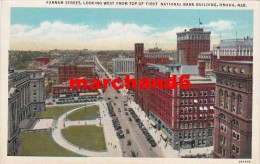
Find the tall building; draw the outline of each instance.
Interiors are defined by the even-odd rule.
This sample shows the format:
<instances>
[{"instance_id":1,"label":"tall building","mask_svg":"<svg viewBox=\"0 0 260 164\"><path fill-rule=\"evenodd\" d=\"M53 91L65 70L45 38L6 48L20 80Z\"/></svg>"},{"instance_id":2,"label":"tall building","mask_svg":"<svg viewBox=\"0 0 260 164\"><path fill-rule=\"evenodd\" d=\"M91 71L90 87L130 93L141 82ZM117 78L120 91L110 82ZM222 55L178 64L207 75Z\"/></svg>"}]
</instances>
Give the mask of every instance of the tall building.
<instances>
[{"instance_id":1,"label":"tall building","mask_svg":"<svg viewBox=\"0 0 260 164\"><path fill-rule=\"evenodd\" d=\"M61 85L62 82L66 82L70 80L70 78L80 78L82 77L87 79L88 80L95 77L94 68L94 66L92 65L80 65L76 66L68 65L58 66L58 81Z\"/></svg>"},{"instance_id":2,"label":"tall building","mask_svg":"<svg viewBox=\"0 0 260 164\"><path fill-rule=\"evenodd\" d=\"M199 66L193 65L171 64L168 53L157 50L154 52L143 52L143 44L135 44L136 62L136 80L143 78L147 78L150 80L157 78L165 80L175 75L179 77L183 74L189 74L191 85L189 89L183 90L178 87L177 89L171 90L164 88L162 89L158 87L155 89L144 90L136 89L135 98L135 102L140 105L143 111L151 118L152 122L151 124L158 130L164 140L168 142L175 149L185 148L206 147L213 145L213 128L215 95L215 83L214 79L204 77L205 75L205 63L200 63Z\"/></svg>"},{"instance_id":3,"label":"tall building","mask_svg":"<svg viewBox=\"0 0 260 164\"><path fill-rule=\"evenodd\" d=\"M215 71L217 79L216 90L215 116L214 135L214 149L213 156L216 158L251 158L252 138L252 89L253 81L252 77L253 67L253 61L223 61L219 60L217 70Z\"/></svg>"},{"instance_id":4,"label":"tall building","mask_svg":"<svg viewBox=\"0 0 260 164\"><path fill-rule=\"evenodd\" d=\"M113 72L114 76L129 74L133 74L135 71L135 59L133 58L115 58L111 61L113 61L113 65L114 67Z\"/></svg>"},{"instance_id":5,"label":"tall building","mask_svg":"<svg viewBox=\"0 0 260 164\"><path fill-rule=\"evenodd\" d=\"M180 64L191 65L197 65L198 61L197 59L200 52L206 52L210 51L210 36L211 32L207 31L204 31L203 28L194 28L187 31L185 28L184 32L178 32L177 35L177 47L178 57L178 61Z\"/></svg>"},{"instance_id":6,"label":"tall building","mask_svg":"<svg viewBox=\"0 0 260 164\"><path fill-rule=\"evenodd\" d=\"M148 63L164 64L168 64L171 62L170 59L170 53L168 52L163 51L157 47L153 49L149 49L148 51L144 51L144 44L142 43L136 43L135 46L135 78L138 82L140 80L138 79L145 77L146 75L147 70L146 72L147 67L146 67ZM147 98L147 95L145 91L141 90L137 87L135 91L135 102L136 102L144 109L148 109L143 107L145 106L143 105L147 105L147 102L143 102L142 100L145 95ZM147 113L148 111L146 110L143 111Z\"/></svg>"},{"instance_id":7,"label":"tall building","mask_svg":"<svg viewBox=\"0 0 260 164\"><path fill-rule=\"evenodd\" d=\"M9 92L8 95L8 151L8 155L15 155L18 153L18 149L20 145L20 141L19 137L20 131L20 127L23 123L28 125L32 122L28 119L36 114L34 113L45 111L45 75L42 71L38 70L33 70L19 71L9 70L8 85Z\"/></svg>"},{"instance_id":8,"label":"tall building","mask_svg":"<svg viewBox=\"0 0 260 164\"><path fill-rule=\"evenodd\" d=\"M248 61L252 61L253 59L253 39L249 37L246 37L242 39L231 39L221 40L219 44L213 46L213 69L217 70L218 62L219 60L232 61L244 61L244 60Z\"/></svg>"}]
</instances>

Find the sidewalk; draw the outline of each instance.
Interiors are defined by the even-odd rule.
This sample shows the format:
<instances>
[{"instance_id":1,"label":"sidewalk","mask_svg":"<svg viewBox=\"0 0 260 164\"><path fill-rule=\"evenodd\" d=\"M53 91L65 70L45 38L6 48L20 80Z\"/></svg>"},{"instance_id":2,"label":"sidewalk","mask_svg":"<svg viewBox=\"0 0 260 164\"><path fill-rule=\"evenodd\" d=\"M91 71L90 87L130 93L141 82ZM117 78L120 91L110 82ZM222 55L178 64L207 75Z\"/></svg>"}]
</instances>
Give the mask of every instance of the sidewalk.
<instances>
[{"instance_id":1,"label":"sidewalk","mask_svg":"<svg viewBox=\"0 0 260 164\"><path fill-rule=\"evenodd\" d=\"M200 153L201 154L205 153L208 154L213 150L213 146L209 147L198 148L188 149L182 149L179 154L178 150L174 150L169 143L165 148L166 143L161 137L160 135L150 124L148 116L142 111L138 104L137 104L132 100L128 102L128 104L136 113L142 121L144 125L149 132L155 140L158 145L162 151L162 152L165 157L172 158L179 158L182 156L194 154ZM159 141L159 145L158 143Z\"/></svg>"},{"instance_id":2,"label":"sidewalk","mask_svg":"<svg viewBox=\"0 0 260 164\"><path fill-rule=\"evenodd\" d=\"M70 126L78 126L94 124L98 126L100 126L100 121L99 119L95 120L73 121L65 121L66 116L78 109L85 107L83 105L82 107L78 107L65 113L59 117L55 126L57 127L52 130L52 137L55 142L64 148L81 155L95 157L117 157L122 155L120 154L122 154L120 149L113 149L112 146L108 146L107 141L106 143L107 151L101 152L103 151L95 151L83 149L79 149L79 147L74 145L70 143L64 138L63 137L61 131L64 127L64 123L65 123L65 127ZM112 140L107 133L111 133L111 129L109 129L108 120L108 114L106 114L106 117L102 117L101 121L101 125L106 125L102 128L104 128L104 133L105 137L105 141ZM88 104L88 106L96 104L100 106L100 112L101 116L102 116L104 108L102 107L100 103L90 103L92 104ZM110 120L111 124L113 123Z\"/></svg>"}]
</instances>

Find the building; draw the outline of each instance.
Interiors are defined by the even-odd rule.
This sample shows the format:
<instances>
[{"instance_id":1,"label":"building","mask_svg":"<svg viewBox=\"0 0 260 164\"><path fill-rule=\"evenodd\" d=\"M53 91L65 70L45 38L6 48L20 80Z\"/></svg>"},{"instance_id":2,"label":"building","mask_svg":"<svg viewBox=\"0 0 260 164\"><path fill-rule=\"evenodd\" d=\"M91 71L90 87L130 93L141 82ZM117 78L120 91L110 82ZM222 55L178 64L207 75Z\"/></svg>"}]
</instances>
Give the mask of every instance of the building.
<instances>
[{"instance_id":1,"label":"building","mask_svg":"<svg viewBox=\"0 0 260 164\"><path fill-rule=\"evenodd\" d=\"M213 69L213 61L214 63L213 52L211 51L207 52L203 52L199 53L198 58L198 64L203 62L204 64L205 62L205 69L206 73L208 71L212 71Z\"/></svg>"},{"instance_id":2,"label":"building","mask_svg":"<svg viewBox=\"0 0 260 164\"><path fill-rule=\"evenodd\" d=\"M133 58L114 58L112 59L113 63L113 67L114 65L113 71L114 77L119 76L117 75L133 74L135 71L135 59Z\"/></svg>"},{"instance_id":3,"label":"building","mask_svg":"<svg viewBox=\"0 0 260 164\"><path fill-rule=\"evenodd\" d=\"M232 61L244 61L244 60L248 61L252 61L253 59L253 39L249 37L246 37L242 39L231 39L221 40L219 44L213 46L213 69L217 70L218 62L219 60Z\"/></svg>"},{"instance_id":4,"label":"building","mask_svg":"<svg viewBox=\"0 0 260 164\"><path fill-rule=\"evenodd\" d=\"M95 97L99 95L99 94L98 90L93 90L83 89L83 86L81 86L82 88L78 90L78 89L74 88L76 89L71 90L70 88L70 84L68 83L64 83L60 85L56 85L52 86L52 98L58 98L75 97L83 96L88 97L88 96L93 97L91 96Z\"/></svg>"},{"instance_id":5,"label":"building","mask_svg":"<svg viewBox=\"0 0 260 164\"><path fill-rule=\"evenodd\" d=\"M144 44L142 43L136 43L135 46L135 77L138 82L140 80L138 79L144 78L146 75L147 69L146 65L149 63L164 64L168 64L171 62L170 59L170 53L168 52L162 51L162 50L157 48L157 47L153 49L149 49L148 51L144 51ZM144 102L142 100L144 96L147 96L146 92L142 90L141 90L137 87L135 91L135 102L137 102L145 111L146 115L148 111L145 110L148 108L143 108L144 106L143 107ZM147 102L144 103L147 104Z\"/></svg>"},{"instance_id":6,"label":"building","mask_svg":"<svg viewBox=\"0 0 260 164\"><path fill-rule=\"evenodd\" d=\"M70 78L80 78L82 77L87 79L88 80L94 78L95 78L94 66L93 65L87 66L89 65L80 65L76 66L68 65L58 66L58 83L66 82L70 80Z\"/></svg>"},{"instance_id":7,"label":"building","mask_svg":"<svg viewBox=\"0 0 260 164\"><path fill-rule=\"evenodd\" d=\"M17 155L20 144L19 133L20 135L20 127L26 123L27 125L33 123L28 119L36 114L34 113L45 111L45 75L42 71L38 70L33 70L19 71L9 70L8 85L9 92L8 95L8 151L8 155Z\"/></svg>"},{"instance_id":8,"label":"building","mask_svg":"<svg viewBox=\"0 0 260 164\"><path fill-rule=\"evenodd\" d=\"M140 105L142 110L147 114L152 121L151 123L159 132L164 140L168 142L175 149L213 146L213 128L215 95L215 83L214 79L204 77L205 75L205 63L200 63L199 66L193 65L171 64L169 58L168 53L162 53L160 49L155 52L143 52L143 44L135 44L136 62L136 71L135 76L137 81L141 78L147 78L150 80L156 78L160 78L164 80L170 78L174 75L189 74L190 76L191 87L187 90L183 90L179 88L174 90L162 89L159 88L147 90L142 90L136 89L135 98L135 102Z\"/></svg>"},{"instance_id":9,"label":"building","mask_svg":"<svg viewBox=\"0 0 260 164\"><path fill-rule=\"evenodd\" d=\"M214 149L213 156L216 158L251 158L252 148L252 103L253 67L253 61L221 61L221 59L218 63L218 67L216 71L215 71L217 79L216 88L215 120L214 131Z\"/></svg>"},{"instance_id":10,"label":"building","mask_svg":"<svg viewBox=\"0 0 260 164\"><path fill-rule=\"evenodd\" d=\"M37 56L36 61L41 62L45 65L49 63L51 59L50 57L38 57Z\"/></svg>"},{"instance_id":11,"label":"building","mask_svg":"<svg viewBox=\"0 0 260 164\"><path fill-rule=\"evenodd\" d=\"M178 32L177 35L177 43L178 61L179 63L187 65L197 65L198 61L197 59L200 52L206 52L210 51L210 36L211 32L207 31L204 31L203 28L194 28L187 31L185 28L184 32Z\"/></svg>"}]
</instances>

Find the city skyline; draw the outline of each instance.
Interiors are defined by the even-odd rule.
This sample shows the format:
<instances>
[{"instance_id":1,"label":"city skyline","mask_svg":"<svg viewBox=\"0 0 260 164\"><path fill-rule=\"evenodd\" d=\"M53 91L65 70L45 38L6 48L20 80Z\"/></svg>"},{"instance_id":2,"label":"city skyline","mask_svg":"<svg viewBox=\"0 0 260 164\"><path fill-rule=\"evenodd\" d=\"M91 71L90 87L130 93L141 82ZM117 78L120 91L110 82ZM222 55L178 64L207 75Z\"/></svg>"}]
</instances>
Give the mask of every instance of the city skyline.
<instances>
[{"instance_id":1,"label":"city skyline","mask_svg":"<svg viewBox=\"0 0 260 164\"><path fill-rule=\"evenodd\" d=\"M130 50L134 49L133 44L139 42L146 43L146 49L154 47L157 42L159 48L167 50L176 50L176 33L195 27L200 27L207 31L211 31L211 50L213 44L216 44L222 39L242 38L248 36L252 37L253 33L252 25L253 19L253 12L249 10L181 10L129 9L69 9L55 8L51 9L45 8L12 8L11 13L11 19L10 50L32 50L71 49L106 50ZM199 25L199 18L203 24Z\"/></svg>"}]
</instances>

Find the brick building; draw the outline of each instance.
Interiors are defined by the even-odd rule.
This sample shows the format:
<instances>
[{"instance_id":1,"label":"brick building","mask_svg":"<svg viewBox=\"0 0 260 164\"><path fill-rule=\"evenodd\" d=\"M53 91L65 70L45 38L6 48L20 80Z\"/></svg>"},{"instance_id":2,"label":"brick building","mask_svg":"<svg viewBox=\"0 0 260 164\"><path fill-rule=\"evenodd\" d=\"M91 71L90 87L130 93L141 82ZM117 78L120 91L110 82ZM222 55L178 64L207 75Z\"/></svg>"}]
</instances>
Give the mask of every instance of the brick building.
<instances>
[{"instance_id":1,"label":"brick building","mask_svg":"<svg viewBox=\"0 0 260 164\"><path fill-rule=\"evenodd\" d=\"M161 89L157 87L156 89L144 90L136 89L135 102L139 104L144 112L151 118L152 122L151 124L161 133L162 138L168 142L174 149L185 148L204 147L213 145L213 125L215 93L215 81L209 78L204 77L205 75L205 63L201 63L199 66L193 65L172 64L167 55L162 57L159 50L152 53L145 53L143 49L143 44L135 44L136 62L136 80L143 78L153 79L158 78L165 80L175 74L179 76L182 74L189 74L190 76L191 87L187 90L183 90L179 88L175 90ZM151 60L150 58L152 54L153 58Z\"/></svg>"},{"instance_id":2,"label":"brick building","mask_svg":"<svg viewBox=\"0 0 260 164\"><path fill-rule=\"evenodd\" d=\"M41 62L45 65L49 63L51 59L52 58L46 57L38 57L37 56L36 61Z\"/></svg>"},{"instance_id":3,"label":"brick building","mask_svg":"<svg viewBox=\"0 0 260 164\"><path fill-rule=\"evenodd\" d=\"M135 77L137 81L141 78L145 77L146 75L146 69L147 69L146 65L149 63L164 64L168 64L171 62L170 59L170 53L168 52L162 51L162 50L157 48L151 49L147 51L144 51L144 44L142 43L136 43L135 46ZM144 90L139 90L138 86L135 91L135 102L136 102L143 107L143 102L139 100L141 100L144 96L148 96L147 95ZM147 113L146 109L145 112Z\"/></svg>"},{"instance_id":4,"label":"brick building","mask_svg":"<svg viewBox=\"0 0 260 164\"><path fill-rule=\"evenodd\" d=\"M253 61L221 61L221 59L218 63L218 67L215 72L217 77L216 92L216 101L215 108L216 112L215 116L214 135L214 149L213 156L216 158L251 158L252 138L252 89L253 81L252 77L253 67Z\"/></svg>"},{"instance_id":5,"label":"brick building","mask_svg":"<svg viewBox=\"0 0 260 164\"><path fill-rule=\"evenodd\" d=\"M80 78L82 77L87 79L88 80L95 77L94 67L93 65L87 66L89 65L80 65L76 66L68 65L58 66L58 81L61 85L62 82L66 82L70 80L70 78Z\"/></svg>"},{"instance_id":6,"label":"brick building","mask_svg":"<svg viewBox=\"0 0 260 164\"><path fill-rule=\"evenodd\" d=\"M197 59L200 52L206 52L210 51L210 36L211 32L207 31L204 31L203 28L194 28L187 31L186 29L182 32L177 33L177 43L178 61L179 63L187 65L197 65L198 61Z\"/></svg>"}]
</instances>

